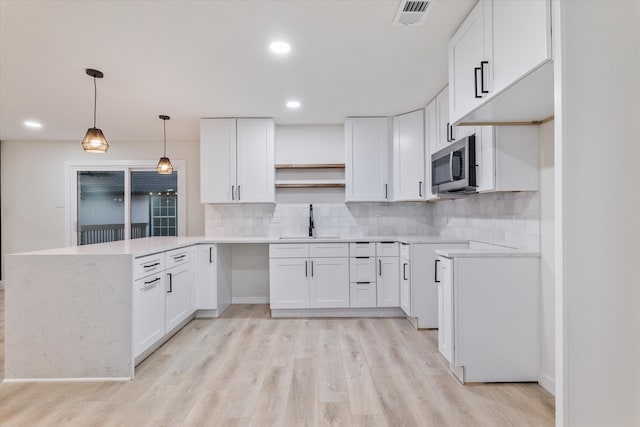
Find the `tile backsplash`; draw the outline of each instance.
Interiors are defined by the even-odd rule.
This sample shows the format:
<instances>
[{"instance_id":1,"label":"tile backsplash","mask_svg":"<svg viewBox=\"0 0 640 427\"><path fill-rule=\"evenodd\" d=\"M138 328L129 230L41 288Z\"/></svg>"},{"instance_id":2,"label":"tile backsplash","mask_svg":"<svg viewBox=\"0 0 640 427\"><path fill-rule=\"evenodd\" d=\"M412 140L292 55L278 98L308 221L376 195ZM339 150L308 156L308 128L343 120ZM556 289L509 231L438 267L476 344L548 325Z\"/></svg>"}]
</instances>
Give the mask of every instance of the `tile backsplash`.
<instances>
[{"instance_id":1,"label":"tile backsplash","mask_svg":"<svg viewBox=\"0 0 640 427\"><path fill-rule=\"evenodd\" d=\"M464 198L433 203L313 203L316 232L317 236L342 235L439 235L444 238L474 240L537 251L540 247L540 198L537 192L498 193L471 195ZM309 204L262 204L220 205L210 204L205 207L205 235L218 237L231 236L303 236L308 234Z\"/></svg>"}]
</instances>

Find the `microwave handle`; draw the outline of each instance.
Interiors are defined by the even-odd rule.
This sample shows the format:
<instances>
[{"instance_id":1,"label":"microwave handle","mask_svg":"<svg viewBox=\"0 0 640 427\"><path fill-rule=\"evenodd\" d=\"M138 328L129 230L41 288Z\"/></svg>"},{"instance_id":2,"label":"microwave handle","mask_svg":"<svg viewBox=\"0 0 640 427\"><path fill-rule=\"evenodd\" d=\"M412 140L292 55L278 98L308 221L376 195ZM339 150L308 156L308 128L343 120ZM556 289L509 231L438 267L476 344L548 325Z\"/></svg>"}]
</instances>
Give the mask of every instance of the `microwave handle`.
<instances>
[{"instance_id":1,"label":"microwave handle","mask_svg":"<svg viewBox=\"0 0 640 427\"><path fill-rule=\"evenodd\" d=\"M453 182L454 179L453 174L453 152L452 152L448 154L449 156L449 181L452 182Z\"/></svg>"}]
</instances>

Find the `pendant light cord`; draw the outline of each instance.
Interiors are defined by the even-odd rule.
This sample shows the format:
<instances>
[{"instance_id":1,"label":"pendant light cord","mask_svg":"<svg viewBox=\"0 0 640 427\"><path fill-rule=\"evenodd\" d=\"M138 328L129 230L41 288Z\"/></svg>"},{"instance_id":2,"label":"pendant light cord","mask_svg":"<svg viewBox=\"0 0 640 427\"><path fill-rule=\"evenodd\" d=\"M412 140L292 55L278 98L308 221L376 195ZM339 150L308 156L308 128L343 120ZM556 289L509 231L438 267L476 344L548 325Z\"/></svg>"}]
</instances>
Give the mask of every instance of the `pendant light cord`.
<instances>
[{"instance_id":1,"label":"pendant light cord","mask_svg":"<svg viewBox=\"0 0 640 427\"><path fill-rule=\"evenodd\" d=\"M96 115L97 97L97 93L96 78L95 76L93 77L94 83L94 125L93 127L96 128Z\"/></svg>"},{"instance_id":2,"label":"pendant light cord","mask_svg":"<svg viewBox=\"0 0 640 427\"><path fill-rule=\"evenodd\" d=\"M166 157L166 119L163 119L164 138L164 157Z\"/></svg>"}]
</instances>

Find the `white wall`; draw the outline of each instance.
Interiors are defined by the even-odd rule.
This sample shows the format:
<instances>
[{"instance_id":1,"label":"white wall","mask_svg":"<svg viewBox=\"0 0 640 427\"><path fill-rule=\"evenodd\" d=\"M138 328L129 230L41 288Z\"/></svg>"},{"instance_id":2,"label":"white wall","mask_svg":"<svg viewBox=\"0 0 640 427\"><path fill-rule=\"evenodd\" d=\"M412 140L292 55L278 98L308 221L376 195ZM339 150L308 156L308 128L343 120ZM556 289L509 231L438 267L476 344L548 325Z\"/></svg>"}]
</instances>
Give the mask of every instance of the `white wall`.
<instances>
[{"instance_id":1,"label":"white wall","mask_svg":"<svg viewBox=\"0 0 640 427\"><path fill-rule=\"evenodd\" d=\"M640 150L640 30L640 1L554 1L554 44L556 88L555 136L556 190L559 200L556 212L557 247L556 260L557 278L561 292L556 295L558 340L556 372L558 388L556 411L559 426L640 426L640 192L638 185Z\"/></svg>"},{"instance_id":2,"label":"white wall","mask_svg":"<svg viewBox=\"0 0 640 427\"><path fill-rule=\"evenodd\" d=\"M2 224L2 256L10 253L60 247L65 246L65 209L63 205L65 197L65 161L99 160L155 160L161 153L162 146L158 143L126 142L111 142L109 152L103 156L83 152L78 141L69 142L51 141L3 141L1 158ZM173 160L187 160L187 235L204 235L204 207L200 204L199 155L199 141L175 142L169 152Z\"/></svg>"},{"instance_id":3,"label":"white wall","mask_svg":"<svg viewBox=\"0 0 640 427\"><path fill-rule=\"evenodd\" d=\"M540 382L550 393L555 394L555 221L554 212L555 206L554 199L555 195L554 188L554 142L553 138L554 126L553 120L540 126L540 151L541 155L540 170L540 221L541 287L541 353Z\"/></svg>"}]
</instances>

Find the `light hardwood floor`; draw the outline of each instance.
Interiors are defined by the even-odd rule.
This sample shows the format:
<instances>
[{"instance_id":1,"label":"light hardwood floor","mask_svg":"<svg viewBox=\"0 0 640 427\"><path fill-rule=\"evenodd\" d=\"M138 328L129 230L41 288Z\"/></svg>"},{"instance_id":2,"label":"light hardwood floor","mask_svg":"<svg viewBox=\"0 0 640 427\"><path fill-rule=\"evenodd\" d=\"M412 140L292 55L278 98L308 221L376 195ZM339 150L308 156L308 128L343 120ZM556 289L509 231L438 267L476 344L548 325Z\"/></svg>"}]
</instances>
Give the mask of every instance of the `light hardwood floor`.
<instances>
[{"instance_id":1,"label":"light hardwood floor","mask_svg":"<svg viewBox=\"0 0 640 427\"><path fill-rule=\"evenodd\" d=\"M125 383L41 383L0 385L0 426L13 426L255 426L550 426L554 424L554 398L537 384L487 384L462 386L447 370L444 358L437 352L437 331L415 331L405 319L270 319L267 305L233 305L220 319L194 320L138 367L134 381ZM4 360L4 292L0 290L0 361Z\"/></svg>"}]
</instances>

